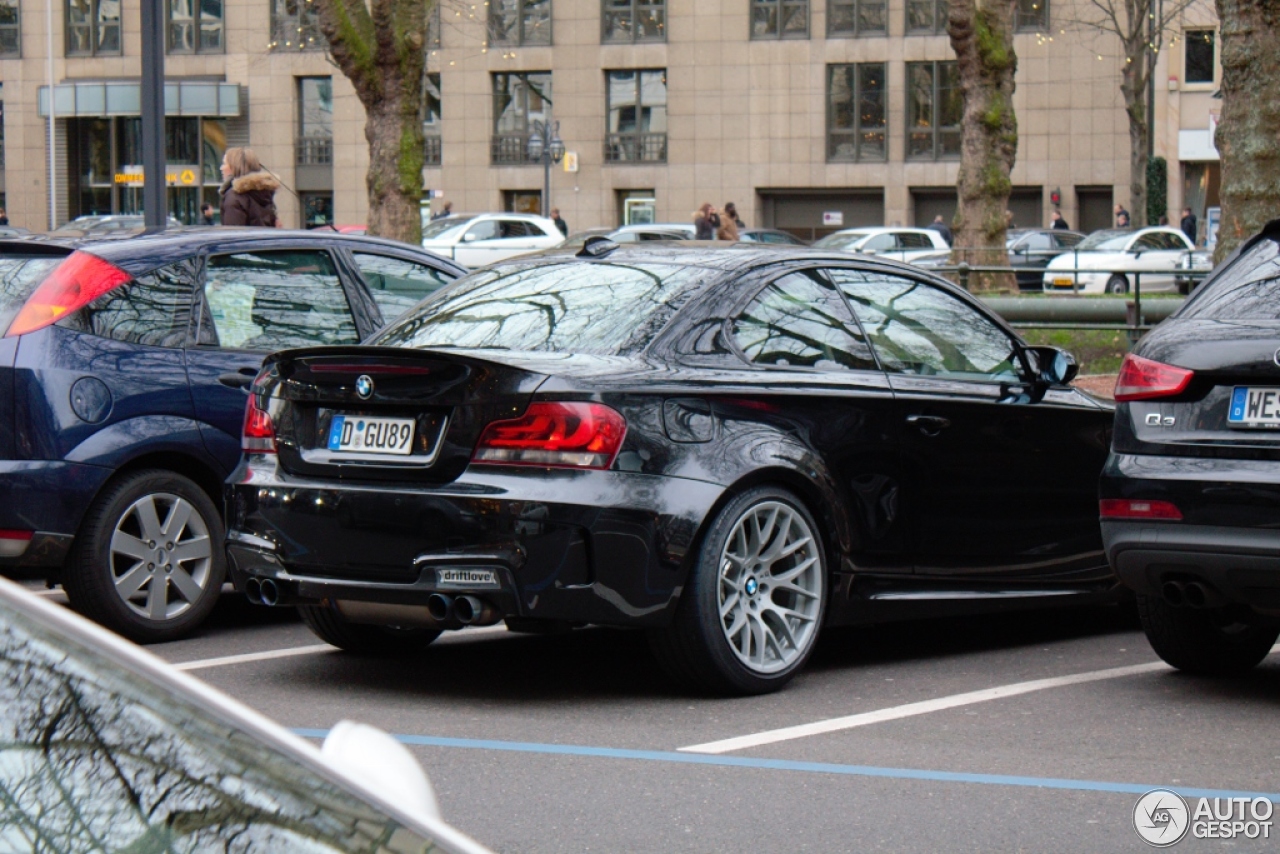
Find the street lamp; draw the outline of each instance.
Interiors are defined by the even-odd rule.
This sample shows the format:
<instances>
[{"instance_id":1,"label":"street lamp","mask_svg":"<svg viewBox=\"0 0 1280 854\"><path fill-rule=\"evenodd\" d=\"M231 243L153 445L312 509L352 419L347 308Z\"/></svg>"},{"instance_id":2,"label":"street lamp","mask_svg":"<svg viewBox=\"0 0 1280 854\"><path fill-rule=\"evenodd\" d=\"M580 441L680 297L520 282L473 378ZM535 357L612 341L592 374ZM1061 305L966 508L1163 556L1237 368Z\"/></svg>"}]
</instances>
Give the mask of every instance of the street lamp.
<instances>
[{"instance_id":1,"label":"street lamp","mask_svg":"<svg viewBox=\"0 0 1280 854\"><path fill-rule=\"evenodd\" d=\"M548 123L534 119L532 132L528 140L527 149L529 159L535 161L541 160L544 167L544 189L542 197L542 215L549 216L550 209L550 171L552 163L559 164L565 153L565 146L558 134L560 122Z\"/></svg>"}]
</instances>

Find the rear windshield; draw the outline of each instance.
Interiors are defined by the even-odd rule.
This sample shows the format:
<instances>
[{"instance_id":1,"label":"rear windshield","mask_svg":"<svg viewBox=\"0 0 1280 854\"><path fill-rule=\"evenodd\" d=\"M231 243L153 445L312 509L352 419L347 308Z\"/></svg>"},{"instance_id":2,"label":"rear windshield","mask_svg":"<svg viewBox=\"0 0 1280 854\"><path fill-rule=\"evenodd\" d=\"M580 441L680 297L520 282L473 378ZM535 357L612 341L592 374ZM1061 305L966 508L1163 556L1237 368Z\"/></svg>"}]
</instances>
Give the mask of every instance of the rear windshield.
<instances>
[{"instance_id":1,"label":"rear windshield","mask_svg":"<svg viewBox=\"0 0 1280 854\"><path fill-rule=\"evenodd\" d=\"M577 261L532 267L505 265L476 272L427 300L369 342L374 344L415 348L434 347L496 349L611 355L624 354L644 347L696 289L692 286L711 274L699 267L656 264L586 263Z\"/></svg>"},{"instance_id":2,"label":"rear windshield","mask_svg":"<svg viewBox=\"0 0 1280 854\"><path fill-rule=\"evenodd\" d=\"M1280 242L1273 238L1263 239L1236 258L1234 262L1223 268L1201 287L1178 313L1178 318L1188 318L1222 320L1263 320L1280 319Z\"/></svg>"},{"instance_id":3,"label":"rear windshield","mask_svg":"<svg viewBox=\"0 0 1280 854\"><path fill-rule=\"evenodd\" d=\"M3 255L0 259L0 334L7 330L27 299L46 276L64 260L66 256L25 256Z\"/></svg>"}]
</instances>

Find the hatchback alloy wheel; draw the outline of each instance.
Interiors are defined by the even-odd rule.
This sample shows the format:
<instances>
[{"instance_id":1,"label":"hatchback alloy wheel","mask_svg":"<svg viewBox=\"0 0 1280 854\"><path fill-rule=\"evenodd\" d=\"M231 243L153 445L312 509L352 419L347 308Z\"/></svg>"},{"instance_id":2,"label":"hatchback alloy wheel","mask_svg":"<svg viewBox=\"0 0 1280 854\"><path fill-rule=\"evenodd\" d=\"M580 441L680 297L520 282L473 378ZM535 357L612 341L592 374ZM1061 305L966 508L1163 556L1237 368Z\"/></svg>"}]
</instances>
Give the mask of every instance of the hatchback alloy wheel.
<instances>
[{"instance_id":1,"label":"hatchback alloy wheel","mask_svg":"<svg viewBox=\"0 0 1280 854\"><path fill-rule=\"evenodd\" d=\"M206 592L211 573L213 547L205 521L190 503L175 494L159 493L142 496L128 508L116 524L110 544L110 564L115 590L126 606L144 618L155 621L172 619L189 610Z\"/></svg>"}]
</instances>

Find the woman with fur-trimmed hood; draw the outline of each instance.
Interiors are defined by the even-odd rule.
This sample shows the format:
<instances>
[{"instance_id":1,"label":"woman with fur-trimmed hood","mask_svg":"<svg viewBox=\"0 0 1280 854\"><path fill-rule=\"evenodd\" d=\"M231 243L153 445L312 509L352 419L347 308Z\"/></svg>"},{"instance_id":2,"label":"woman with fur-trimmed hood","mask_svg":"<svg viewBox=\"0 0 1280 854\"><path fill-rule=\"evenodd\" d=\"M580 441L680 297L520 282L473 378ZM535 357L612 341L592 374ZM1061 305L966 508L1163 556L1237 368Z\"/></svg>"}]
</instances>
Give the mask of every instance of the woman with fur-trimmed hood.
<instances>
[{"instance_id":1,"label":"woman with fur-trimmed hood","mask_svg":"<svg viewBox=\"0 0 1280 854\"><path fill-rule=\"evenodd\" d=\"M221 224L225 226L257 226L274 227L277 223L277 215L274 203L274 193L280 186L280 182L270 173L262 169L261 164L256 154L249 148L234 147L226 150L221 166L221 171L224 181L221 187Z\"/></svg>"}]
</instances>

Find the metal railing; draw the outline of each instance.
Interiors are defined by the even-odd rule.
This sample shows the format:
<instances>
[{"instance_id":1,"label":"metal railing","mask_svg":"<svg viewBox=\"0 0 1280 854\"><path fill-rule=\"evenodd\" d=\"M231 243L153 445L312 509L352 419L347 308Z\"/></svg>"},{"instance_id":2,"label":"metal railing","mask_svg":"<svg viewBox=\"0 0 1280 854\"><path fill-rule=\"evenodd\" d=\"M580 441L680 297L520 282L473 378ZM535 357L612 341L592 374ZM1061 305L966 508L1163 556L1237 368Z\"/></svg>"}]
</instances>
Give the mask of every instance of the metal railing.
<instances>
[{"instance_id":1,"label":"metal railing","mask_svg":"<svg viewBox=\"0 0 1280 854\"><path fill-rule=\"evenodd\" d=\"M491 165L523 165L540 163L540 159L530 158L528 151L528 136L519 134L507 134L503 135L492 135L491 140Z\"/></svg>"},{"instance_id":2,"label":"metal railing","mask_svg":"<svg viewBox=\"0 0 1280 854\"><path fill-rule=\"evenodd\" d=\"M607 134L604 144L604 158L607 163L630 162L667 162L667 133L644 133L642 134Z\"/></svg>"},{"instance_id":3,"label":"metal railing","mask_svg":"<svg viewBox=\"0 0 1280 854\"><path fill-rule=\"evenodd\" d=\"M333 141L328 137L315 137L305 136L296 138L295 147L295 164L307 166L316 165L332 165Z\"/></svg>"}]
</instances>

